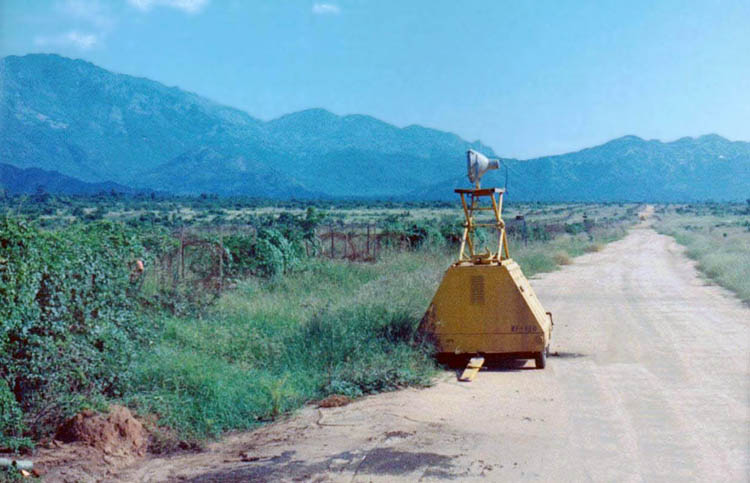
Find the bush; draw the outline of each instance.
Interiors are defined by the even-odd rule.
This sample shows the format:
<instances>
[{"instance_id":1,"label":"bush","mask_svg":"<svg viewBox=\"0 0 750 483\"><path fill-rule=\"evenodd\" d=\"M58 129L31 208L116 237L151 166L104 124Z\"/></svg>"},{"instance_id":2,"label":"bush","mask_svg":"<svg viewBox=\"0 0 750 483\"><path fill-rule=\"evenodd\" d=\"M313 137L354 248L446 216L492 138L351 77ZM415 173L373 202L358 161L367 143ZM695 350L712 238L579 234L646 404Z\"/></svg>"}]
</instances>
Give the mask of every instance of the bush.
<instances>
[{"instance_id":1,"label":"bush","mask_svg":"<svg viewBox=\"0 0 750 483\"><path fill-rule=\"evenodd\" d=\"M387 235L387 239L391 239L406 243L409 248L414 249L429 246L444 245L446 242L451 243L455 238L455 222L444 220L447 226L443 226L444 222L439 222L435 220L419 220L411 222L405 222L394 216L387 218L383 228L382 234Z\"/></svg>"},{"instance_id":2,"label":"bush","mask_svg":"<svg viewBox=\"0 0 750 483\"><path fill-rule=\"evenodd\" d=\"M286 238L278 229L264 228L259 230L255 236L239 234L229 236L224 238L224 245L231 255L230 272L236 275L253 275L268 278L291 272L302 264L303 249L300 243L296 243Z\"/></svg>"},{"instance_id":3,"label":"bush","mask_svg":"<svg viewBox=\"0 0 750 483\"><path fill-rule=\"evenodd\" d=\"M34 434L45 433L84 400L102 395L118 395L123 373L127 369L142 330L135 314L135 303L130 274L135 259L142 256L142 249L131 232L111 222L99 222L86 225L74 225L58 232L43 232L18 219L0 218L0 379L11 391L27 419L37 422L31 429Z\"/></svg>"},{"instance_id":4,"label":"bush","mask_svg":"<svg viewBox=\"0 0 750 483\"><path fill-rule=\"evenodd\" d=\"M5 449L9 449L15 451L22 447L31 447L31 441L23 436L25 429L22 412L13 394L5 381L0 380L0 450Z\"/></svg>"}]
</instances>

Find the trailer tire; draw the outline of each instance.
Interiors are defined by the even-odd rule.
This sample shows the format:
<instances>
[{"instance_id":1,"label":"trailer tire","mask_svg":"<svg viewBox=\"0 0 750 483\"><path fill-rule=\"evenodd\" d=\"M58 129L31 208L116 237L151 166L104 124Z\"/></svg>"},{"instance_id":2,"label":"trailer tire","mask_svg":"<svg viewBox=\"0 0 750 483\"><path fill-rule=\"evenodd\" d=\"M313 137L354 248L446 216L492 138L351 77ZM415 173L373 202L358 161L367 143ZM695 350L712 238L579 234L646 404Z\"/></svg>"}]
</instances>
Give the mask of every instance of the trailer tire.
<instances>
[{"instance_id":1,"label":"trailer tire","mask_svg":"<svg viewBox=\"0 0 750 483\"><path fill-rule=\"evenodd\" d=\"M541 352L535 355L535 365L537 369L544 369L546 366L546 349Z\"/></svg>"}]
</instances>

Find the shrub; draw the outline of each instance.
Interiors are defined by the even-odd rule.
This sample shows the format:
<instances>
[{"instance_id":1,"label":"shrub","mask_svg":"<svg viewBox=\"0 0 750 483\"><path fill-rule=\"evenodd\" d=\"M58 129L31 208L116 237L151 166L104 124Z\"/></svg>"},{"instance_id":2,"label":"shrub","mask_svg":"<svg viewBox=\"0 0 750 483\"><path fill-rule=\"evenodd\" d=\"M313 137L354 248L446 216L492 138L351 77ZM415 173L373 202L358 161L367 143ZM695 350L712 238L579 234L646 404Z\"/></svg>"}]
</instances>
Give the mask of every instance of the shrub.
<instances>
[{"instance_id":1,"label":"shrub","mask_svg":"<svg viewBox=\"0 0 750 483\"><path fill-rule=\"evenodd\" d=\"M142 250L131 232L111 222L99 222L86 225L75 225L58 232L43 232L19 220L7 218L0 219L0 379L11 391L27 418L32 418L38 424L30 429L37 434L45 432L84 398L105 394L117 395L123 372L126 371L137 340L142 330L135 314L135 303L130 274L135 259L142 256Z\"/></svg>"},{"instance_id":2,"label":"shrub","mask_svg":"<svg viewBox=\"0 0 750 483\"><path fill-rule=\"evenodd\" d=\"M21 410L13 394L5 381L0 380L0 450L5 449L9 449L15 451L22 447L28 447L32 444L29 439L23 437L25 426Z\"/></svg>"},{"instance_id":3,"label":"shrub","mask_svg":"<svg viewBox=\"0 0 750 483\"><path fill-rule=\"evenodd\" d=\"M441 245L453 241L455 227L453 223L448 222L448 226L442 227L443 223L433 220L419 220L411 222L404 222L398 217L392 216L387 218L382 232L386 237L387 240L393 239L401 241L406 243L408 247L414 249L429 246Z\"/></svg>"},{"instance_id":4,"label":"shrub","mask_svg":"<svg viewBox=\"0 0 750 483\"><path fill-rule=\"evenodd\" d=\"M252 275L269 278L293 271L302 265L304 250L301 237L296 241L289 239L279 230L272 228L260 228L256 235L237 234L224 237L223 242L231 257L231 262L229 270L233 275Z\"/></svg>"}]
</instances>

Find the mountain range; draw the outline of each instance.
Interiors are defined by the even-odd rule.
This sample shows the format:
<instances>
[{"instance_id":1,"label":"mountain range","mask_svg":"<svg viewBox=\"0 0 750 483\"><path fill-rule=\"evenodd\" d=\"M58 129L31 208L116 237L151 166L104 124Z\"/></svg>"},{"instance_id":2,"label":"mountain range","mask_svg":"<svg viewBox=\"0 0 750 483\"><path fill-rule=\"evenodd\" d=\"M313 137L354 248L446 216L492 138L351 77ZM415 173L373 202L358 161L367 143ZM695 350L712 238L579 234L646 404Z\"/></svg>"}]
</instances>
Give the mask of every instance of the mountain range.
<instances>
[{"instance_id":1,"label":"mountain range","mask_svg":"<svg viewBox=\"0 0 750 483\"><path fill-rule=\"evenodd\" d=\"M134 194L135 190L113 182L88 183L69 176L63 175L55 171L48 171L37 168L30 168L22 169L8 164L0 163L0 192L4 191L8 194L14 195L21 194L33 194L40 192L70 195L84 194L88 195L114 191L119 193Z\"/></svg>"},{"instance_id":2,"label":"mountain range","mask_svg":"<svg viewBox=\"0 0 750 483\"><path fill-rule=\"evenodd\" d=\"M596 202L619 201L662 201L669 202L714 200L719 201L734 201L750 199L750 142L730 141L713 133L695 138L686 137L667 143L656 140L645 140L635 136L625 136L594 147L571 153L526 160L504 159L503 163L507 168L507 187L509 199L520 201L573 201ZM446 199L445 193L465 182L464 177L458 176L414 193L416 197ZM505 173L490 172L482 181L496 181L494 185L505 186Z\"/></svg>"},{"instance_id":3,"label":"mountain range","mask_svg":"<svg viewBox=\"0 0 750 483\"><path fill-rule=\"evenodd\" d=\"M83 193L104 186L188 194L209 193L277 198L360 197L431 199L453 198L453 188L466 185L464 152L470 147L495 157L493 150L479 141L470 142L450 133L415 125L400 128L366 115L337 115L322 109L308 109L265 122L240 110L221 105L184 90L150 80L111 72L90 63L50 54L31 54L23 56L8 56L0 60L0 162L10 166L0 169L0 182L9 192L29 192L35 180L48 191L78 186ZM527 160L505 159L510 199L549 201L657 201L734 200L750 198L750 143L726 140L716 134L666 143L627 136L577 152ZM485 186L505 184L506 172L490 172L485 178ZM70 177L83 184L55 181L56 177Z\"/></svg>"}]
</instances>

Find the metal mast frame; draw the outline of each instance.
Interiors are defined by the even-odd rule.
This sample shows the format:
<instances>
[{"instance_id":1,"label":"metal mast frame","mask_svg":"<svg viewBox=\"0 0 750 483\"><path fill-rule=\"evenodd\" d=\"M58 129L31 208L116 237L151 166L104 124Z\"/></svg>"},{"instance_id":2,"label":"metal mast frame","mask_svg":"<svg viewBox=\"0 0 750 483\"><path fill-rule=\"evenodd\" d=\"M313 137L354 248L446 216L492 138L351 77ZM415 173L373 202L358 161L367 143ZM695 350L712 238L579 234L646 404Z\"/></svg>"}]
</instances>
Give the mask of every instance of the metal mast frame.
<instances>
[{"instance_id":1,"label":"metal mast frame","mask_svg":"<svg viewBox=\"0 0 750 483\"><path fill-rule=\"evenodd\" d=\"M484 189L476 188L474 189L454 189L460 195L465 218L464 229L460 247L458 263L471 262L477 264L499 263L510 258L508 248L505 226L502 216L502 208L504 189L496 188L490 188ZM492 252L488 249L483 253L479 252L475 244L475 231L477 227L493 227L497 231L498 241L496 252ZM491 211L494 216L494 223L480 222L475 221L475 213L483 211ZM490 197L491 205L482 205L480 200Z\"/></svg>"}]
</instances>

